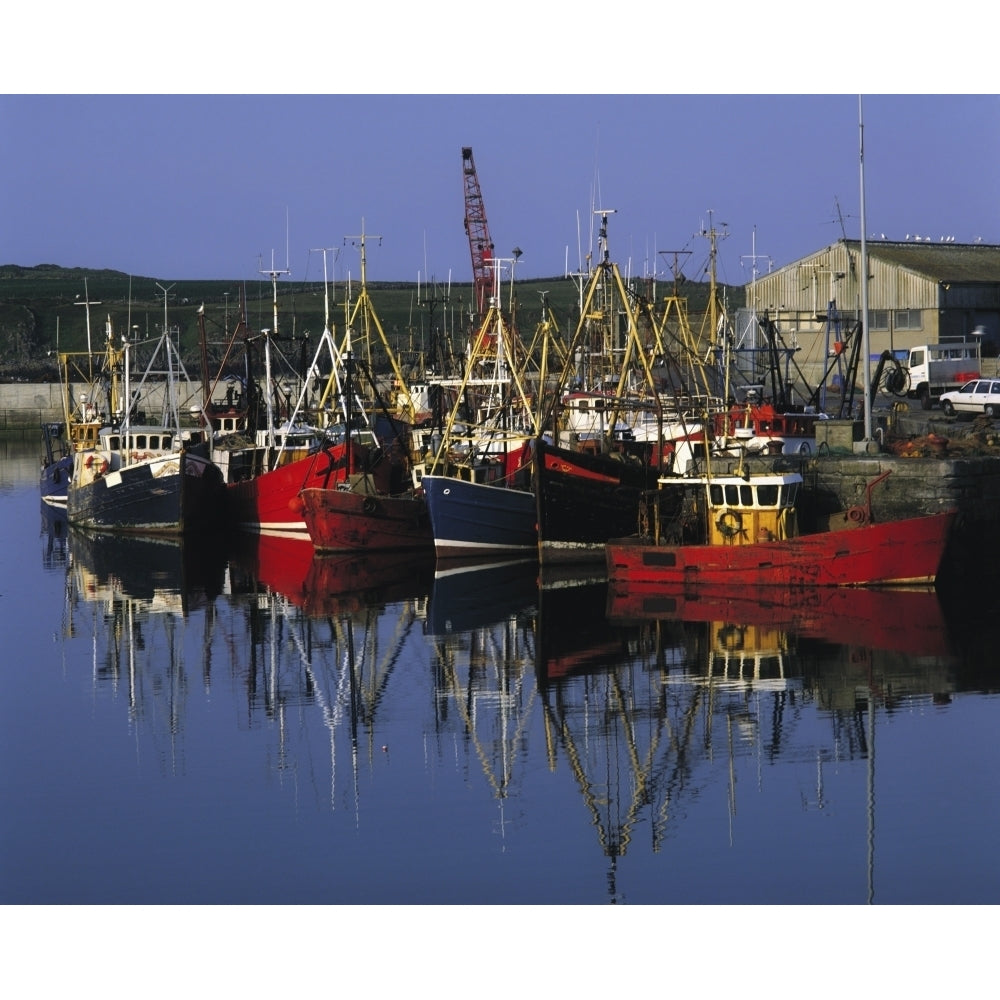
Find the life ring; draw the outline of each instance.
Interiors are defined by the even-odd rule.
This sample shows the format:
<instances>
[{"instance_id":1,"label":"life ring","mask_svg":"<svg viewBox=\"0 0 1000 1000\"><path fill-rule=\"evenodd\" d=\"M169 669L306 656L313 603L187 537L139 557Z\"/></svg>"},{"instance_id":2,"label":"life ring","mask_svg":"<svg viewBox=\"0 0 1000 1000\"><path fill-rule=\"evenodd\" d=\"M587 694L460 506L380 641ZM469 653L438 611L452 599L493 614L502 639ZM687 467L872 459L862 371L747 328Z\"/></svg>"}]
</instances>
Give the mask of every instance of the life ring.
<instances>
[{"instance_id":1,"label":"life ring","mask_svg":"<svg viewBox=\"0 0 1000 1000\"><path fill-rule=\"evenodd\" d=\"M738 511L729 509L723 512L718 518L716 525L721 534L728 538L733 538L742 533L743 527L742 514Z\"/></svg>"}]
</instances>

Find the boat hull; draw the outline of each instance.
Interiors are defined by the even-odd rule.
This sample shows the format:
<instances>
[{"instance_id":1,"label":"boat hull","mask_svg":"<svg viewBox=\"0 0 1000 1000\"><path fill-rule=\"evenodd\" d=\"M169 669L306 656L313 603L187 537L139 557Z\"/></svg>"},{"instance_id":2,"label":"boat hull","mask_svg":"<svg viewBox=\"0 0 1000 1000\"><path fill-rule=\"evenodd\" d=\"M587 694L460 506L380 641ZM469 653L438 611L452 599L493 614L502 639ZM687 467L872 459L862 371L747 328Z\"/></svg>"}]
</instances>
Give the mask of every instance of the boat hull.
<instances>
[{"instance_id":1,"label":"boat hull","mask_svg":"<svg viewBox=\"0 0 1000 1000\"><path fill-rule=\"evenodd\" d=\"M949 512L882 523L868 523L852 529L823 532L775 541L736 545L657 545L636 536L612 540L606 547L606 563L609 581L625 582L635 588L681 583L735 586L852 586L929 584L935 582L956 513Z\"/></svg>"},{"instance_id":2,"label":"boat hull","mask_svg":"<svg viewBox=\"0 0 1000 1000\"><path fill-rule=\"evenodd\" d=\"M478 483L445 476L423 475L420 485L424 491L433 532L435 553L440 558L479 558L487 556L514 556L528 554L535 556L538 544L536 503L534 494L529 491Z\"/></svg>"},{"instance_id":3,"label":"boat hull","mask_svg":"<svg viewBox=\"0 0 1000 1000\"><path fill-rule=\"evenodd\" d=\"M65 425L61 423L47 422L42 424L43 445L44 449L39 479L41 500L46 504L53 507L66 509L69 482L72 476L74 461L72 453L64 436Z\"/></svg>"},{"instance_id":4,"label":"boat hull","mask_svg":"<svg viewBox=\"0 0 1000 1000\"><path fill-rule=\"evenodd\" d=\"M50 506L65 509L68 501L68 487L73 468L73 456L69 455L57 459L43 466L40 473L40 489L42 501Z\"/></svg>"},{"instance_id":5,"label":"boat hull","mask_svg":"<svg viewBox=\"0 0 1000 1000\"><path fill-rule=\"evenodd\" d=\"M226 485L227 517L231 525L244 531L293 533L307 539L308 530L300 512L295 509L294 501L302 489L332 487L345 476L341 469L338 481L336 472L331 473L331 462L323 451L261 473L253 478Z\"/></svg>"},{"instance_id":6,"label":"boat hull","mask_svg":"<svg viewBox=\"0 0 1000 1000\"><path fill-rule=\"evenodd\" d=\"M614 454L595 454L556 447L539 438L536 444L535 483L539 556L541 562L603 560L605 543L612 538L630 535L637 530L640 500L644 492L656 489L658 472L655 468L635 456Z\"/></svg>"},{"instance_id":7,"label":"boat hull","mask_svg":"<svg viewBox=\"0 0 1000 1000\"><path fill-rule=\"evenodd\" d=\"M316 551L323 553L386 550L419 550L433 551L433 537L426 501L421 495L388 496L359 493L346 490L309 488L302 490L294 506L300 510Z\"/></svg>"},{"instance_id":8,"label":"boat hull","mask_svg":"<svg viewBox=\"0 0 1000 1000\"><path fill-rule=\"evenodd\" d=\"M158 456L109 472L89 482L76 482L69 488L67 500L67 518L72 525L99 531L178 535L219 526L223 511L223 485L220 472L207 458L190 451Z\"/></svg>"},{"instance_id":9,"label":"boat hull","mask_svg":"<svg viewBox=\"0 0 1000 1000\"><path fill-rule=\"evenodd\" d=\"M227 514L230 525L246 531L269 533L292 533L307 539L309 533L296 498L305 489L333 489L349 480L349 474L368 473L377 490L387 490L400 479L397 465L391 461L375 462L371 472L368 465L373 462L371 448L355 444L349 456L344 443L338 443L286 463L247 479L226 484Z\"/></svg>"}]
</instances>

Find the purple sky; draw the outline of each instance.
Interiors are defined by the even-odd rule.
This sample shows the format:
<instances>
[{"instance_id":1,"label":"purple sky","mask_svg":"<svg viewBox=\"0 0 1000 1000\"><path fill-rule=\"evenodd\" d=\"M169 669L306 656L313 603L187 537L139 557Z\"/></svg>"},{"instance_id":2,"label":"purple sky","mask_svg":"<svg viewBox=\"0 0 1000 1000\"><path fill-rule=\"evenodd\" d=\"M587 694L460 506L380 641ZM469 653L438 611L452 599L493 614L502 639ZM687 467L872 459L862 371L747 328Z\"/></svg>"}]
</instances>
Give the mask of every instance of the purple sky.
<instances>
[{"instance_id":1,"label":"purple sky","mask_svg":"<svg viewBox=\"0 0 1000 1000\"><path fill-rule=\"evenodd\" d=\"M709 243L698 234L711 223L728 234L719 247L719 278L730 283L749 282L755 249L760 270L783 265L842 237L860 236L858 95L549 95L102 96L0 95L4 155L0 159L0 264L106 267L161 280L201 278L243 279L287 262L294 280L323 278L322 248L336 248L328 267L336 281L359 276L359 253L348 238L369 233L368 278L379 280L471 281L471 258L465 234L461 147L472 147L496 255L507 258L516 245L524 252L515 274L521 278L561 275L592 247L592 208L614 209L609 232L612 258L634 274L667 273L669 251L683 251L684 273L693 280L705 273ZM870 95L863 98L867 230L890 238L955 236L955 242L1000 242L1000 98L994 95Z\"/></svg>"}]
</instances>

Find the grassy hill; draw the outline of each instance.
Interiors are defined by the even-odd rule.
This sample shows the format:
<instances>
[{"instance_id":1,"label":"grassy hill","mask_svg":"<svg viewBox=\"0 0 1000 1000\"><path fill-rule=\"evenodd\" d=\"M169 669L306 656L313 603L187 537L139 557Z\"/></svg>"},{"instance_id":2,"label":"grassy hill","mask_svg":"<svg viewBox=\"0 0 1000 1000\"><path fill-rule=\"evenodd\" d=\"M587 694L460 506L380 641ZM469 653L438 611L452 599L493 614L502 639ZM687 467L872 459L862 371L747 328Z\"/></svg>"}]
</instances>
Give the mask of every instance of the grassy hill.
<instances>
[{"instance_id":1,"label":"grassy hill","mask_svg":"<svg viewBox=\"0 0 1000 1000\"><path fill-rule=\"evenodd\" d=\"M189 373L200 375L199 310L203 305L210 358L218 359L237 320L241 294L245 299L249 327L254 331L274 328L272 284L264 275L254 281L175 281L132 276L117 271L43 266L0 265L0 377L33 380L56 378L55 352L87 350L88 298L91 346L96 350L104 341L108 317L117 338L131 329L133 339L154 340L160 336L165 316ZM469 336L472 283L433 287L421 286L419 302L416 283L369 283L368 294L390 345L405 366L431 364L437 345L461 355ZM317 337L322 333L326 306L323 281L278 280L278 326L286 355L311 357ZM529 338L542 319L546 300L564 337L570 337L577 326L579 289L575 280L561 276L515 284L518 327ZM330 320L337 337L346 329L348 311L355 307L359 289L356 281L351 290L353 302L345 302L349 289L341 283L330 287ZM692 324L697 329L708 299L708 284L687 283L683 287ZM742 288L727 291L731 309L743 303ZM654 291L658 302L672 290L661 282ZM654 289L645 286L636 292L652 299Z\"/></svg>"}]
</instances>

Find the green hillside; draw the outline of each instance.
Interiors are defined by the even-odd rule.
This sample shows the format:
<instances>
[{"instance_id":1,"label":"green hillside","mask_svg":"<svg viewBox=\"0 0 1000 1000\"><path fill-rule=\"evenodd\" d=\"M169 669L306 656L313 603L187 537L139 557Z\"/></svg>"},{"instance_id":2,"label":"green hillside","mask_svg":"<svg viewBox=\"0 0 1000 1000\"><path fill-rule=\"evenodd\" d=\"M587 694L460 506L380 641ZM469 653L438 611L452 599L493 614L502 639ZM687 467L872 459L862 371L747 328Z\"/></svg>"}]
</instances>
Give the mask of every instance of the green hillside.
<instances>
[{"instance_id":1,"label":"green hillside","mask_svg":"<svg viewBox=\"0 0 1000 1000\"><path fill-rule=\"evenodd\" d=\"M132 339L157 340L166 319L189 372L200 375L199 309L203 306L210 359L221 359L228 332L236 326L241 295L245 300L249 329L257 331L274 327L272 284L265 275L254 281L185 281L132 276L117 271L41 266L0 265L0 378L38 380L57 377L54 353L86 350L89 298L90 342L95 350L104 342L108 318L117 338L131 329ZM368 294L390 345L404 365L432 365L438 348L460 356L469 337L472 282L447 288L421 286L419 302L415 283L370 283ZM278 325L283 353L292 358L310 357L324 326L325 298L323 282L278 279ZM579 287L573 279L561 276L515 284L518 329L529 338L541 321L546 300L564 338L571 336L579 317ZM355 281L347 303L348 288L342 284L330 285L330 321L338 339L346 328L348 311L355 307L359 289ZM693 327L698 328L708 299L708 284L688 283L683 286ZM742 304L742 288L729 288L727 294L730 309ZM661 282L654 291L659 302L673 290ZM380 368L384 362L376 340L372 359ZM637 294L653 299L653 287L637 288Z\"/></svg>"}]
</instances>

